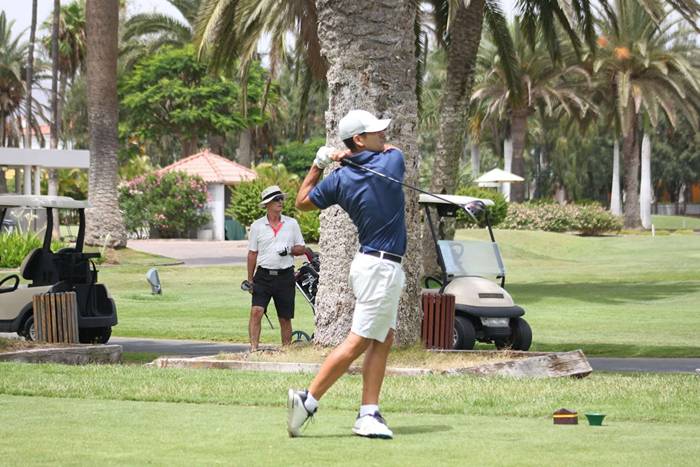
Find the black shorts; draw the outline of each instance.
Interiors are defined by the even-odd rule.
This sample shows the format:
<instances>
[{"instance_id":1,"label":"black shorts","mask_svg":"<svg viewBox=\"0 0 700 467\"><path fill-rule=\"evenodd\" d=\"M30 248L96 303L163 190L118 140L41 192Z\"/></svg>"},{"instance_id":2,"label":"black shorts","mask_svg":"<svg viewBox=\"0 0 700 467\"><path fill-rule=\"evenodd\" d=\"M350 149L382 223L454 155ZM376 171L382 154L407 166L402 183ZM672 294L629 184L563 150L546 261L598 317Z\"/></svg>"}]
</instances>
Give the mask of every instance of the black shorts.
<instances>
[{"instance_id":1,"label":"black shorts","mask_svg":"<svg viewBox=\"0 0 700 467\"><path fill-rule=\"evenodd\" d=\"M291 267L285 270L276 270L271 271L260 267L258 267L255 273L253 281L254 282L252 300L252 306L259 306L266 310L271 298L274 300L275 307L279 318L288 319L294 318L295 293L294 267ZM275 271L278 275L273 275Z\"/></svg>"}]
</instances>

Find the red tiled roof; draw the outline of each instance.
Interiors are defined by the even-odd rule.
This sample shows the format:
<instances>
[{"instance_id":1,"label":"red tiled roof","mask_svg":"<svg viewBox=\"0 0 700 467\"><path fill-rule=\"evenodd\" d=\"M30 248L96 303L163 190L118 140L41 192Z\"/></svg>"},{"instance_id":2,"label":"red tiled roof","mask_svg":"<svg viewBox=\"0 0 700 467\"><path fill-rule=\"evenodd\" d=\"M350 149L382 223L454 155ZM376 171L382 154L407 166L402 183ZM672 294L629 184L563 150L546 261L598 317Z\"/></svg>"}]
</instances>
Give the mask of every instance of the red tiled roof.
<instances>
[{"instance_id":1,"label":"red tiled roof","mask_svg":"<svg viewBox=\"0 0 700 467\"><path fill-rule=\"evenodd\" d=\"M180 160L172 164L157 171L158 174L176 171L182 171L192 175L199 175L206 183L221 183L227 185L231 185L246 181L254 180L257 176L254 171L244 166L211 152L207 148L203 151Z\"/></svg>"}]
</instances>

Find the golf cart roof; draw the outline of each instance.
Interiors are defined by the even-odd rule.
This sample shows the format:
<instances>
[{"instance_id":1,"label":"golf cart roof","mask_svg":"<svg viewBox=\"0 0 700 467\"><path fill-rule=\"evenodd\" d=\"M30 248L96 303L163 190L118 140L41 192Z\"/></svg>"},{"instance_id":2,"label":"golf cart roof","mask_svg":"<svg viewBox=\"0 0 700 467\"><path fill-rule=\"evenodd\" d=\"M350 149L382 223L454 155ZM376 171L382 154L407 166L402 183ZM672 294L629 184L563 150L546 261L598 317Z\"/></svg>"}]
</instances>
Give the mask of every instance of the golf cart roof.
<instances>
[{"instance_id":1,"label":"golf cart roof","mask_svg":"<svg viewBox=\"0 0 700 467\"><path fill-rule=\"evenodd\" d=\"M90 207L88 201L83 201L75 200L69 197L61 196L22 195L6 195L0 195L0 208L48 208L71 209L85 209Z\"/></svg>"},{"instance_id":2,"label":"golf cart roof","mask_svg":"<svg viewBox=\"0 0 700 467\"><path fill-rule=\"evenodd\" d=\"M463 206L474 201L482 201L487 206L491 206L495 204L492 200L459 195L445 195L441 194L440 197L453 203ZM449 203L432 195L424 194L419 194L419 204L442 205L448 205Z\"/></svg>"}]
</instances>

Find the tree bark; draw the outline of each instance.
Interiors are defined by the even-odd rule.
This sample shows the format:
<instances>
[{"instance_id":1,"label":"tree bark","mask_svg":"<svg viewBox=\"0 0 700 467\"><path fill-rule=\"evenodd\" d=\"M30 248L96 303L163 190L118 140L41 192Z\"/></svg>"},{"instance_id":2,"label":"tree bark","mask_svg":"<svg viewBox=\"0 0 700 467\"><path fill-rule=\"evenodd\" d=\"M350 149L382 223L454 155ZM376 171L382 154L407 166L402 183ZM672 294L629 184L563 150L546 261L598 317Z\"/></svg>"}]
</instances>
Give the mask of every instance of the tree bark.
<instances>
[{"instance_id":1,"label":"tree bark","mask_svg":"<svg viewBox=\"0 0 700 467\"><path fill-rule=\"evenodd\" d=\"M650 139L648 133L644 133L642 140L641 153L641 175L640 198L640 218L643 229L651 229L651 205L652 201L651 172L651 150Z\"/></svg>"},{"instance_id":2,"label":"tree bark","mask_svg":"<svg viewBox=\"0 0 700 467\"><path fill-rule=\"evenodd\" d=\"M470 145L471 160L472 176L475 179L479 177L480 173L480 148L478 142L472 141Z\"/></svg>"},{"instance_id":3,"label":"tree bark","mask_svg":"<svg viewBox=\"0 0 700 467\"><path fill-rule=\"evenodd\" d=\"M530 112L526 109L513 110L511 117L511 135L513 146L513 152L512 173L525 178L525 170L524 155L528 126L527 120ZM511 184L511 201L516 202L522 202L525 198L525 182Z\"/></svg>"},{"instance_id":4,"label":"tree bark","mask_svg":"<svg viewBox=\"0 0 700 467\"><path fill-rule=\"evenodd\" d=\"M639 173L640 163L639 158L640 154L638 138L639 134L637 119L636 117L630 117L627 131L623 138L623 173L625 185L624 214L624 227L628 229L639 229L641 226L639 203Z\"/></svg>"},{"instance_id":5,"label":"tree bark","mask_svg":"<svg viewBox=\"0 0 700 467\"><path fill-rule=\"evenodd\" d=\"M239 142L238 147L236 151L236 159L238 163L246 167L252 167L252 129L247 128L242 130L239 134Z\"/></svg>"},{"instance_id":6,"label":"tree bark","mask_svg":"<svg viewBox=\"0 0 700 467\"><path fill-rule=\"evenodd\" d=\"M472 0L466 8L463 2L456 2L457 8L449 32L450 37L447 49L447 67L444 92L440 105L439 126L437 143L430 186L430 191L434 193L453 194L457 188L460 158L463 152L466 129L466 120L473 81L475 64L480 42L483 20L484 0ZM422 229L423 265L426 274L434 275L438 271L437 254L428 226L424 225ZM447 219L443 230L445 239L453 239L455 229L453 219Z\"/></svg>"},{"instance_id":7,"label":"tree bark","mask_svg":"<svg viewBox=\"0 0 700 467\"><path fill-rule=\"evenodd\" d=\"M508 172L512 172L513 158L513 145L512 138L510 135L504 140L503 145L504 171ZM507 202L511 200L511 183L506 182L502 184L501 189L502 193Z\"/></svg>"},{"instance_id":8,"label":"tree bark","mask_svg":"<svg viewBox=\"0 0 700 467\"><path fill-rule=\"evenodd\" d=\"M125 247L127 239L118 202L117 182L118 178L118 162L117 158L118 140L117 126L118 120L117 82L118 26L119 0L87 0L86 6L87 66L87 88L90 144L89 201L92 206L87 212L87 224L86 243L93 245L106 245L112 247Z\"/></svg>"},{"instance_id":9,"label":"tree bark","mask_svg":"<svg viewBox=\"0 0 700 467\"><path fill-rule=\"evenodd\" d=\"M611 200L610 210L613 215L620 216L622 215L622 211L620 189L620 172L619 149L619 142L618 138L615 138L613 152L613 173L612 177Z\"/></svg>"},{"instance_id":10,"label":"tree bark","mask_svg":"<svg viewBox=\"0 0 700 467\"><path fill-rule=\"evenodd\" d=\"M27 88L26 93L25 119L24 138L24 144L25 148L31 148L32 108L32 88L33 76L34 54L34 48L36 36L37 14L37 0L32 0L32 17L30 29L30 36L26 72L26 84ZM31 194L31 166L24 166L24 194ZM16 189L19 190L19 186L17 181L18 175L16 171Z\"/></svg>"},{"instance_id":11,"label":"tree bark","mask_svg":"<svg viewBox=\"0 0 700 467\"><path fill-rule=\"evenodd\" d=\"M58 139L60 123L60 118L58 104L58 85L59 63L59 46L58 41L60 17L60 0L54 0L51 42L52 76L51 93L51 114L50 137L50 149L58 149ZM58 186L59 182L57 169L48 169L48 188L47 195L54 196L58 195ZM53 210L53 234L55 238L60 238L60 230L58 210Z\"/></svg>"},{"instance_id":12,"label":"tree bark","mask_svg":"<svg viewBox=\"0 0 700 467\"><path fill-rule=\"evenodd\" d=\"M316 0L319 22L319 35L323 56L329 60L328 81L329 106L326 114L327 144L340 148L342 144L337 133L338 122L350 109L364 109L378 116L393 118L388 133L389 141L403 150L406 164L405 182L414 185L418 182L417 126L417 107L415 91L415 66L413 24L415 16L415 4L410 0ZM320 246L323 263L316 305L316 328L315 341L323 345L336 345L348 335L351 324L354 298L348 283L349 265L358 248L356 229L344 211L335 205L321 213L321 229ZM408 247L403 266L406 273L406 285L399 305L396 342L401 345L413 343L419 339L422 312L419 306L419 282L420 269L418 249L419 227L420 222L416 194L406 190L406 223L408 230Z\"/></svg>"}]
</instances>

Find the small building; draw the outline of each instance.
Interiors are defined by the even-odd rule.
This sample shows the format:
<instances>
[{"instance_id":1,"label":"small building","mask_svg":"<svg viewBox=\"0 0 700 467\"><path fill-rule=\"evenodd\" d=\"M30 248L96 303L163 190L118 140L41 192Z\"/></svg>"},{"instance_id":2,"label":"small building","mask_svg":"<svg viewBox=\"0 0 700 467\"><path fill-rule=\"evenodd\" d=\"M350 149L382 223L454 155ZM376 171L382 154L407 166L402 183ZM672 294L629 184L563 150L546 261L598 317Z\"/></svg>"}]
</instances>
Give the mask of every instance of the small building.
<instances>
[{"instance_id":1,"label":"small building","mask_svg":"<svg viewBox=\"0 0 700 467\"><path fill-rule=\"evenodd\" d=\"M235 185L242 182L256 179L257 175L254 171L244 166L204 149L203 151L185 158L157 171L158 174L177 171L201 177L207 183L208 191L208 203L207 207L210 213L211 219L210 223L201 228L198 234L198 238L204 240L225 240L225 211L230 203L230 192L224 187Z\"/></svg>"}]
</instances>

